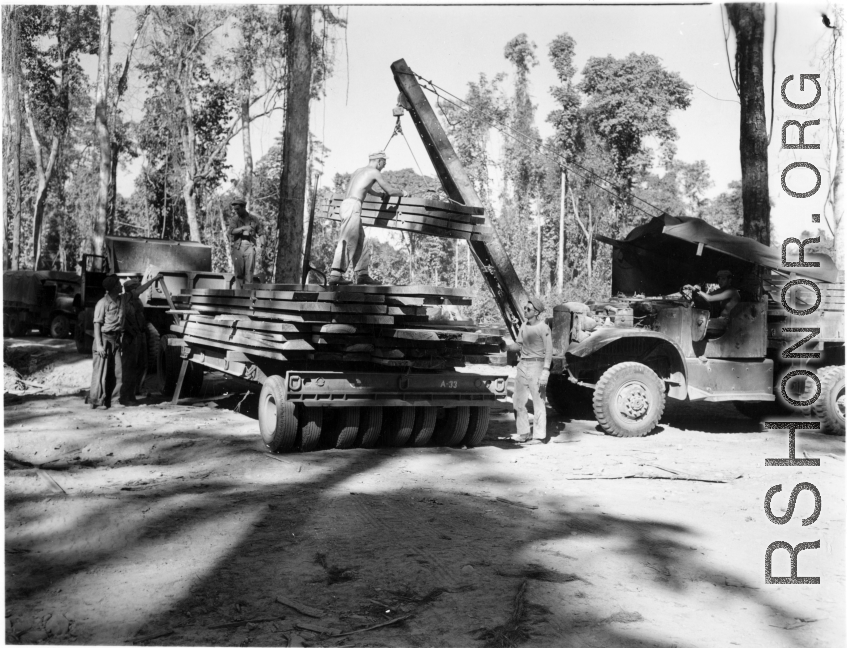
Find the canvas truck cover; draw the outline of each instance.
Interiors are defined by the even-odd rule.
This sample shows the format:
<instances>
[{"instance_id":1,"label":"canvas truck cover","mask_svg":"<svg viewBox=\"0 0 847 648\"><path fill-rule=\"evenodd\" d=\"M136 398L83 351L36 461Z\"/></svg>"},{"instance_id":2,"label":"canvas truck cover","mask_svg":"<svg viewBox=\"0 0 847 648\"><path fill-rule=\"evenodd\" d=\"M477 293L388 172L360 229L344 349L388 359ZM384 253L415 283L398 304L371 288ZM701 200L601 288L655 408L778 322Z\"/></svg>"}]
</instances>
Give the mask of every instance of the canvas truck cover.
<instances>
[{"instance_id":1,"label":"canvas truck cover","mask_svg":"<svg viewBox=\"0 0 847 648\"><path fill-rule=\"evenodd\" d=\"M18 306L35 307L39 304L39 300L42 289L42 282L37 272L29 270L13 270L9 271L5 271L3 277L3 295L4 303L13 303Z\"/></svg>"},{"instance_id":2,"label":"canvas truck cover","mask_svg":"<svg viewBox=\"0 0 847 648\"><path fill-rule=\"evenodd\" d=\"M718 270L728 269L741 276L755 265L780 273L827 283L835 283L838 279L838 271L833 261L826 255L806 252L804 261L821 263L817 268L783 268L780 249L769 247L749 238L727 234L698 218L688 217L676 217L665 214L633 229L623 241L597 236L599 240L615 247L612 291L625 293L642 292L648 294L664 294L676 291L683 283L693 283L714 275ZM796 258L797 244L788 250Z\"/></svg>"}]
</instances>

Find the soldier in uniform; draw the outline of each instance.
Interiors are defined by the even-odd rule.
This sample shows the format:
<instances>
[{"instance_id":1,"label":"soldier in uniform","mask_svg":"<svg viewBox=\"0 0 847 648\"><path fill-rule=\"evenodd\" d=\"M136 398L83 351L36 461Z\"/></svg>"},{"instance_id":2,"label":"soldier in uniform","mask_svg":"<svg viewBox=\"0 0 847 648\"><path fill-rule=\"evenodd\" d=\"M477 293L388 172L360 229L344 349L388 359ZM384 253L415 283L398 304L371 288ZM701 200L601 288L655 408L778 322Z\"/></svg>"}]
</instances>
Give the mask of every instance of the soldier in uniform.
<instances>
[{"instance_id":1,"label":"soldier in uniform","mask_svg":"<svg viewBox=\"0 0 847 648\"><path fill-rule=\"evenodd\" d=\"M228 229L231 245L232 260L237 282L239 287L247 283L252 283L256 260L261 257L264 240L264 229L260 220L246 210L246 202L241 198L235 198L230 203L232 214L230 218Z\"/></svg>"},{"instance_id":2,"label":"soldier in uniform","mask_svg":"<svg viewBox=\"0 0 847 648\"><path fill-rule=\"evenodd\" d=\"M139 280L131 279L124 284L124 291L132 296L129 301L135 320L135 327L138 331L137 338L137 356L135 368L135 386L129 393L132 399L141 394L143 385L147 372L148 354L147 331L147 323L144 313L144 307L138 295L134 293L141 285Z\"/></svg>"}]
</instances>

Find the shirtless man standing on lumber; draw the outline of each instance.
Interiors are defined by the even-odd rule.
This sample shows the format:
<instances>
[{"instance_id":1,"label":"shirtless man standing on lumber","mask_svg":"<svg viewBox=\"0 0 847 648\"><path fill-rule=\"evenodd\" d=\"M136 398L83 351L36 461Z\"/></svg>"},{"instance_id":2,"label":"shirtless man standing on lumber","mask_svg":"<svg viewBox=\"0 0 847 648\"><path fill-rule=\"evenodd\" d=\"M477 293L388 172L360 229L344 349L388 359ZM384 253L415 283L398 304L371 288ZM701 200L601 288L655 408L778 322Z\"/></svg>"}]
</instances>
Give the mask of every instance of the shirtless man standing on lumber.
<instances>
[{"instance_id":1,"label":"shirtless man standing on lumber","mask_svg":"<svg viewBox=\"0 0 847 648\"><path fill-rule=\"evenodd\" d=\"M362 202L367 194L383 197L392 196L409 197L409 193L388 183L381 173L386 164L387 157L383 150L370 155L368 166L355 170L351 178L340 209L340 214L342 219L338 242L335 250L331 273L328 282L330 286L347 285L353 282L342 277L350 264L354 267L355 284L362 285L380 284L368 274L370 255L370 245L366 238L361 219ZM373 190L374 183L381 188L382 192Z\"/></svg>"}]
</instances>

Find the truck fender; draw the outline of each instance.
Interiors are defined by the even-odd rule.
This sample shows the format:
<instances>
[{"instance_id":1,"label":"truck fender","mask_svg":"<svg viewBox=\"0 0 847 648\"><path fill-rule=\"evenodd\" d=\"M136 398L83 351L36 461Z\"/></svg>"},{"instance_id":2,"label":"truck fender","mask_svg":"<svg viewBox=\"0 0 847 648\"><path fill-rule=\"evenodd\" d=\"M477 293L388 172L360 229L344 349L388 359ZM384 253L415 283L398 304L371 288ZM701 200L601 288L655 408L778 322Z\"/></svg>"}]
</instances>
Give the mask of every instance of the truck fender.
<instances>
[{"instance_id":1,"label":"truck fender","mask_svg":"<svg viewBox=\"0 0 847 648\"><path fill-rule=\"evenodd\" d=\"M669 388L668 395L673 398L684 400L687 396L688 373L684 353L678 344L658 332L637 328L601 328L593 333L589 338L568 348L565 357L567 365L578 364L580 359L586 359L604 348L624 340L634 340L642 339L656 340L656 345L652 348L651 352L660 347L667 353L671 363L669 375L659 376L665 381ZM626 358L638 361L638 357Z\"/></svg>"}]
</instances>

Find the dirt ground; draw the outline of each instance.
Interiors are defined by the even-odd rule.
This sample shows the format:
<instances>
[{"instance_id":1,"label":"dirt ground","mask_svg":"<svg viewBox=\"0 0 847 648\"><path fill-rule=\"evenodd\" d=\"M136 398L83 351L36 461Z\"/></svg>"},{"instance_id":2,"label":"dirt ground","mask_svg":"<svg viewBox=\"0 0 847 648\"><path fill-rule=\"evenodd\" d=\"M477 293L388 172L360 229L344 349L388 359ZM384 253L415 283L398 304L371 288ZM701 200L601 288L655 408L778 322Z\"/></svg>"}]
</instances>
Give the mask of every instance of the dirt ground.
<instances>
[{"instance_id":1,"label":"dirt ground","mask_svg":"<svg viewBox=\"0 0 847 648\"><path fill-rule=\"evenodd\" d=\"M569 442L520 447L507 440L515 425L507 410L497 414L481 447L329 450L270 456L259 442L255 395L234 381L207 379L205 396L170 407L155 395L138 407L91 411L83 402L92 360L75 354L72 342L27 338L4 342L4 356L26 371L5 373L6 643L274 646L513 646L806 647L843 645L845 598L844 438L798 431L797 456L821 458L820 467L765 467L765 458L789 455L786 431L762 431L727 404L669 404L659 432L637 440L603 436L588 411L575 411L569 419L548 410L549 428ZM820 585L765 585L765 547L777 541L821 543L799 554L799 576L820 576ZM783 484L772 505L775 516L785 512L793 486L811 481L823 497L820 518L805 528L800 521L814 510L811 493L800 494L794 516L785 526L770 523L762 506L769 487ZM774 553L774 576L789 575L787 551Z\"/></svg>"}]
</instances>

